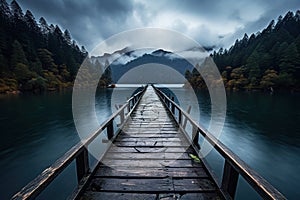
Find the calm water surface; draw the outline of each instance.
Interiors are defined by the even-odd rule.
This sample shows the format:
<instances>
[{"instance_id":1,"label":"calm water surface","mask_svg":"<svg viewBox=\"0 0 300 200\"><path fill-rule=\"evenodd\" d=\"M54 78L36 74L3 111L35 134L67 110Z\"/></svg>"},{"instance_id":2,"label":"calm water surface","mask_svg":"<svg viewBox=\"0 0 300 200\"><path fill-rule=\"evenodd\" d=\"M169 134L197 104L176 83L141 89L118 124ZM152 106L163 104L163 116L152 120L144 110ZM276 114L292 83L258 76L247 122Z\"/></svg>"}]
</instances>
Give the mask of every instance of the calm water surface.
<instances>
[{"instance_id":1,"label":"calm water surface","mask_svg":"<svg viewBox=\"0 0 300 200\"><path fill-rule=\"evenodd\" d=\"M297 199L300 195L299 187L300 179L299 169L300 163L300 95L294 94L280 94L250 93L243 92L239 93L227 93L227 115L222 134L220 139L253 168L257 171L290 199ZM1 132L0 149L0 199L8 199L16 192L34 178L80 140L75 129L72 113L72 96L71 92L36 95L0 96L0 128ZM42 193L40 199L65 199L72 190L76 183L75 164L71 164L59 178L54 181L46 191ZM177 94L177 98L184 100L181 106L185 107L192 106L192 116L196 117L197 113L193 113L193 108L200 107L200 122L207 128L210 118L210 102L209 95L205 92L197 91L198 101L190 101L187 89L171 89ZM99 90L96 97L96 111L99 121L103 122L111 113L111 103L112 89ZM244 181L240 178L237 195L238 199L254 199L258 197L249 189ZM206 157L218 177L222 170L223 160L213 151ZM126 100L127 95L131 93L125 88L116 88L113 98L113 102L120 104ZM88 115L83 106L82 115Z\"/></svg>"}]
</instances>

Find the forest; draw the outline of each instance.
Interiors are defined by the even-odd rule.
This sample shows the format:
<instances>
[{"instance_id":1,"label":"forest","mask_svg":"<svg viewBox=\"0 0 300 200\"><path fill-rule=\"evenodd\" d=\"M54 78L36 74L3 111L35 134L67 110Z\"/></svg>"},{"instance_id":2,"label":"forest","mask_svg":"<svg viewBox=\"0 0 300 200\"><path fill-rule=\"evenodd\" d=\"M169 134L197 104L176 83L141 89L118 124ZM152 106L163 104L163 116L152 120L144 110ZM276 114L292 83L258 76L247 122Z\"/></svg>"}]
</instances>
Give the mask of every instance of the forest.
<instances>
[{"instance_id":1,"label":"forest","mask_svg":"<svg viewBox=\"0 0 300 200\"><path fill-rule=\"evenodd\" d=\"M88 53L82 45L81 49L72 38L68 30L62 31L58 25L49 24L42 16L37 23L32 13L28 9L24 14L18 3L14 0L10 5L4 0L0 0L0 78L0 93L16 93L20 91L40 92L50 90L58 90L72 86L74 80L78 69Z\"/></svg>"},{"instance_id":2,"label":"forest","mask_svg":"<svg viewBox=\"0 0 300 200\"><path fill-rule=\"evenodd\" d=\"M299 9L296 13L288 12L284 17L279 16L276 22L272 20L267 27L260 32L250 35L250 38L246 33L241 40L236 40L235 44L228 49L220 48L218 52L213 52L211 56L220 71L225 87L230 90L266 90L268 91L281 90L300 91L300 12ZM205 88L206 86L204 80L195 68L191 71L186 71L185 76L190 83L195 88Z\"/></svg>"}]
</instances>

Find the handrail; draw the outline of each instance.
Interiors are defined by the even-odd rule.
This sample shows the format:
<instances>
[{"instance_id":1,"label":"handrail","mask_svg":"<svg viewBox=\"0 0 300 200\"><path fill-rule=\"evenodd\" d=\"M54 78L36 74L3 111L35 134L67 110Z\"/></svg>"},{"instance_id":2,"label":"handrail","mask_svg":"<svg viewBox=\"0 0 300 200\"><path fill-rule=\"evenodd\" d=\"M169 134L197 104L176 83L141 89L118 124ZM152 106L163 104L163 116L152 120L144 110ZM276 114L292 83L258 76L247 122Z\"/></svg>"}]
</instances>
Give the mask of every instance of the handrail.
<instances>
[{"instance_id":1,"label":"handrail","mask_svg":"<svg viewBox=\"0 0 300 200\"><path fill-rule=\"evenodd\" d=\"M142 96L146 90L147 86L141 91L140 91L127 100L125 104L122 106L107 119L91 136L75 145L61 157L48 168L45 170L13 196L12 199L16 200L23 199L21 200L34 199L67 167L67 166L76 159L76 163L77 175L78 183L82 181L89 173L88 151L87 148L90 143L94 141L94 139L106 129L107 129L107 135L108 139L112 139L114 135L113 122L116 117L120 114L121 125L125 120L125 109L127 108L127 118L130 113L131 109L137 104Z\"/></svg>"},{"instance_id":2,"label":"handrail","mask_svg":"<svg viewBox=\"0 0 300 200\"><path fill-rule=\"evenodd\" d=\"M222 155L225 160L224 168L221 186L221 190L225 197L229 199L234 199L235 194L239 175L241 175L255 190L262 198L267 199L286 199L286 197L282 194L267 181L249 166L234 153L207 130L194 121L189 114L184 111L179 105L175 103L173 98L171 99L159 89L153 86L158 95L165 105L169 110L173 116L175 120L177 120L175 114L175 107L178 111L178 120L177 122L184 132L186 128L182 126L182 118L185 117L185 120L189 121L193 128L193 136L192 141L194 146L200 146L198 141L199 137L199 133L213 146L216 151Z\"/></svg>"}]
</instances>

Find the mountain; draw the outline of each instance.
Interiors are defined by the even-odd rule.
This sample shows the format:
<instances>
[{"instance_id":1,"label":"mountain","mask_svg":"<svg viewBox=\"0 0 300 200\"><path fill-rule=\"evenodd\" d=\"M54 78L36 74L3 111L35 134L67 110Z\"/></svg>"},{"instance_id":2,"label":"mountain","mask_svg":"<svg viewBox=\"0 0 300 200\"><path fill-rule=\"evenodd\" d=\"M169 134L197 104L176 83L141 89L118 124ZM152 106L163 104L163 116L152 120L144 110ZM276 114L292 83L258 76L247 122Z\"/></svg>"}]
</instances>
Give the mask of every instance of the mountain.
<instances>
[{"instance_id":1,"label":"mountain","mask_svg":"<svg viewBox=\"0 0 300 200\"><path fill-rule=\"evenodd\" d=\"M114 61L110 65L110 69L113 83L117 83L118 81L125 73L134 68L145 64L154 63L160 64L168 66L182 74L183 76L186 70L191 70L193 67L189 62L175 54L171 52L166 51L162 49L158 49L153 51L146 50L142 50L130 51L128 47L123 49L115 52L111 54L104 54L103 56L93 57L91 59L92 64L98 62L98 64L103 71L106 61Z\"/></svg>"},{"instance_id":2,"label":"mountain","mask_svg":"<svg viewBox=\"0 0 300 200\"><path fill-rule=\"evenodd\" d=\"M31 91L38 92L46 90L58 90L72 85L79 67L88 53L83 46L79 48L75 41L71 37L69 30L62 31L58 25L49 25L42 16L37 23L33 15L28 9L24 14L17 1L13 0L10 5L4 0L0 0L0 93L7 93L19 91Z\"/></svg>"},{"instance_id":3,"label":"mountain","mask_svg":"<svg viewBox=\"0 0 300 200\"><path fill-rule=\"evenodd\" d=\"M246 33L241 40L236 40L235 44L228 49L221 48L218 52L214 52L211 56L212 56L221 73L226 88L237 90L250 90L254 89L271 90L300 90L300 12L299 9L296 13L288 12L284 17L280 16L278 17L277 21L272 20L267 27L260 32L251 35L250 38ZM205 87L202 78L195 72L187 72L188 79L194 87Z\"/></svg>"}]
</instances>

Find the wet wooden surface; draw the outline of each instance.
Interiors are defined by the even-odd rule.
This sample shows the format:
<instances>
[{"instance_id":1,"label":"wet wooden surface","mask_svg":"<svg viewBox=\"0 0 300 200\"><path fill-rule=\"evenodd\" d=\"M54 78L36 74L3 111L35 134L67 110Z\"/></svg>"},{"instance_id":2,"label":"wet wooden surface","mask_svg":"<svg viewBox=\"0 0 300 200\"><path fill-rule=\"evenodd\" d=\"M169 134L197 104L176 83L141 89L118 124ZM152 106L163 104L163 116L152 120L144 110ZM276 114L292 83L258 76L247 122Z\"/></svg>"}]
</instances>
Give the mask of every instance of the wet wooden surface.
<instances>
[{"instance_id":1,"label":"wet wooden surface","mask_svg":"<svg viewBox=\"0 0 300 200\"><path fill-rule=\"evenodd\" d=\"M177 125L163 105L153 88L149 86L136 109L134 111L119 135L114 141L112 146L107 153L97 168L92 178L79 199L141 199L149 200L186 199L223 199L219 194L218 189L205 169L201 161L191 158L196 154L184 136L179 130Z\"/></svg>"}]
</instances>

